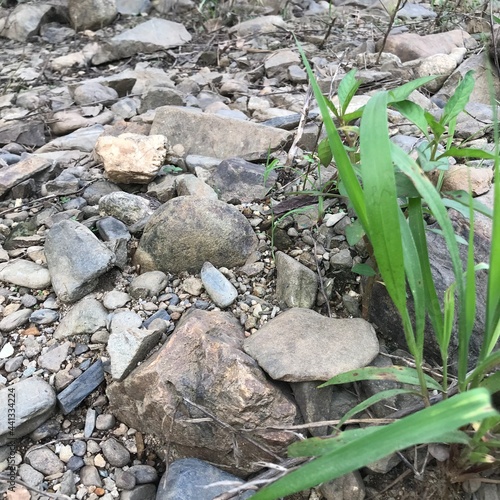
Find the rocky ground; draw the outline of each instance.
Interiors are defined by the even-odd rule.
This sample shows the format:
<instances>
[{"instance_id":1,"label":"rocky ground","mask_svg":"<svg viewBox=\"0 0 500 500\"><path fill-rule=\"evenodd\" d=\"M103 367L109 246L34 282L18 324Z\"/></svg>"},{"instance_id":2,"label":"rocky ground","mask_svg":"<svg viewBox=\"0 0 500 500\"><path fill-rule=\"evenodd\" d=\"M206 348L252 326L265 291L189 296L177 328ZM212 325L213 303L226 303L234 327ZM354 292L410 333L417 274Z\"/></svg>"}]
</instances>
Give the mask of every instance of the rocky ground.
<instances>
[{"instance_id":1,"label":"rocky ground","mask_svg":"<svg viewBox=\"0 0 500 500\"><path fill-rule=\"evenodd\" d=\"M323 91L334 98L339 80L354 67L363 85L351 104L358 108L379 88L392 88L422 75L443 75L410 98L437 115L466 70L475 69L476 86L465 113L457 122L456 137L477 147L490 148L492 115L486 72L488 21L479 4L460 10L407 1L379 58L378 51L390 18L379 2L356 0L332 6L325 2L204 2L195 5L189 0L65 0L18 2L6 0L0 12L0 398L0 490L5 498L178 499L248 498L237 490L244 480L253 481L271 463L283 463L287 445L304 435L324 436L351 407L389 384L367 382L355 387L316 390L318 384L339 373L371 364L382 366L408 361L399 327L383 290L363 295L361 278L350 270L369 257L363 245L349 246L346 237L354 220L345 200L334 191L335 166L320 167L314 152L323 132L293 37L297 36L314 68ZM448 450L428 447L396 455L294 498L327 499L400 498L499 498L500 490L493 475L486 484L474 479L456 486L440 473ZM467 189L466 166L472 173L474 194L491 206L491 163L451 164L443 189ZM428 233L438 289L444 291L453 280L439 235ZM410 151L420 139L417 129L396 112L389 113L392 139ZM386 405L377 404L352 425L387 417L416 403L409 398L395 398ZM487 260L489 224L482 222L476 250L478 261ZM477 349L483 320L480 306L471 350ZM435 349L428 345L429 370L439 371ZM485 292L485 277L478 274L478 294ZM326 194L322 217L317 192Z\"/></svg>"}]
</instances>

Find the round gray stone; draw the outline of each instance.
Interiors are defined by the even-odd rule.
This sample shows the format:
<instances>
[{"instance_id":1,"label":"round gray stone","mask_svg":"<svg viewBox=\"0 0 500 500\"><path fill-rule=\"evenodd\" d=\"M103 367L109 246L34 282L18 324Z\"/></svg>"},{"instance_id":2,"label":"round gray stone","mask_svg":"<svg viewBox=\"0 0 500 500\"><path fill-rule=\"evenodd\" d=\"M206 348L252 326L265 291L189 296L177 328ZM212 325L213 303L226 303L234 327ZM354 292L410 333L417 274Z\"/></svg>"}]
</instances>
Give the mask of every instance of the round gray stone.
<instances>
[{"instance_id":1,"label":"round gray stone","mask_svg":"<svg viewBox=\"0 0 500 500\"><path fill-rule=\"evenodd\" d=\"M128 450L114 438L110 438L102 443L101 446L104 455L107 461L113 466L118 467L122 467L126 465L130 462L130 454Z\"/></svg>"}]
</instances>

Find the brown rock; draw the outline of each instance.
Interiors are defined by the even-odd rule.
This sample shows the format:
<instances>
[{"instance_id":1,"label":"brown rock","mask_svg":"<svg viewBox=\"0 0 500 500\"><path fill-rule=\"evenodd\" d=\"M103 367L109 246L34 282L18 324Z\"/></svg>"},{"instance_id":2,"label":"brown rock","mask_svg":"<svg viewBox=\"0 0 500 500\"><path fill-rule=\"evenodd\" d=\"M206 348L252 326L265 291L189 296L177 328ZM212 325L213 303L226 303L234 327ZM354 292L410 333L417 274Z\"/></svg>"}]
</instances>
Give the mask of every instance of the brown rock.
<instances>
[{"instance_id":1,"label":"brown rock","mask_svg":"<svg viewBox=\"0 0 500 500\"><path fill-rule=\"evenodd\" d=\"M125 133L117 137L109 136L102 136L98 139L94 152L96 159L102 162L110 180L114 182L129 184L134 183L143 184L148 183L156 176L164 161L166 154L165 142L166 138L161 135L144 136L139 134Z\"/></svg>"},{"instance_id":2,"label":"brown rock","mask_svg":"<svg viewBox=\"0 0 500 500\"><path fill-rule=\"evenodd\" d=\"M490 190L493 177L493 170L490 168L476 168L461 164L451 165L446 172L445 171L442 189L444 191L462 190L469 191L469 175L471 183L472 192L475 197L486 193Z\"/></svg>"},{"instance_id":3,"label":"brown rock","mask_svg":"<svg viewBox=\"0 0 500 500\"><path fill-rule=\"evenodd\" d=\"M194 310L183 317L167 344L156 354L131 373L124 381L109 385L107 391L113 413L122 421L140 431L152 434L162 442L169 443L170 452L177 457L196 457L222 466L232 472L246 474L256 470L255 461L273 459L273 453L281 453L292 440L290 434L271 430L240 433L239 430L292 424L297 417L297 409L276 386L269 382L253 360L241 350L245 334L237 319L226 313ZM205 417L210 420L196 422L190 419ZM252 444L247 438L261 445Z\"/></svg>"},{"instance_id":4,"label":"brown rock","mask_svg":"<svg viewBox=\"0 0 500 500\"><path fill-rule=\"evenodd\" d=\"M55 112L53 117L54 121L50 126L52 133L56 135L63 135L84 127L88 127L95 124L99 124L103 125L112 122L114 118L114 114L110 111L106 110L96 116L87 118L83 116L77 110L71 110L67 111Z\"/></svg>"},{"instance_id":5,"label":"brown rock","mask_svg":"<svg viewBox=\"0 0 500 500\"><path fill-rule=\"evenodd\" d=\"M51 162L36 156L31 156L13 165L0 169L0 196L16 185L49 167Z\"/></svg>"},{"instance_id":6,"label":"brown rock","mask_svg":"<svg viewBox=\"0 0 500 500\"><path fill-rule=\"evenodd\" d=\"M12 142L16 142L23 145L34 147L38 147L45 144L44 125L42 121L15 120L11 120L0 124L0 145L4 145Z\"/></svg>"}]
</instances>

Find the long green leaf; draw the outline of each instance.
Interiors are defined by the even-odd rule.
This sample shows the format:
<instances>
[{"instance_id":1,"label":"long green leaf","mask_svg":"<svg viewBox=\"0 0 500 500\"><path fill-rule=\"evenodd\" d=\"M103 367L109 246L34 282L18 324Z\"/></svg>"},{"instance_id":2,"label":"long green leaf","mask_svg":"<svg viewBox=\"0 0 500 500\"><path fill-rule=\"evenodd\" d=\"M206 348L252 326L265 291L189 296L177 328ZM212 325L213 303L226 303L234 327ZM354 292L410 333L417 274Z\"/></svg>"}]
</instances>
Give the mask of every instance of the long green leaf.
<instances>
[{"instance_id":1,"label":"long green leaf","mask_svg":"<svg viewBox=\"0 0 500 500\"><path fill-rule=\"evenodd\" d=\"M403 250L399 220L400 209L397 202L397 193L393 166L392 162L387 122L387 92L379 92L370 99L365 108L360 127L360 141L361 169L369 229L368 235L372 244L375 257L379 269L389 294L401 315L406 309L406 289Z\"/></svg>"},{"instance_id":2,"label":"long green leaf","mask_svg":"<svg viewBox=\"0 0 500 500\"><path fill-rule=\"evenodd\" d=\"M444 157L453 157L486 159L491 160L495 160L495 155L489 152L482 150L474 148L460 148L452 146L445 151L436 158L438 160Z\"/></svg>"},{"instance_id":3,"label":"long green leaf","mask_svg":"<svg viewBox=\"0 0 500 500\"><path fill-rule=\"evenodd\" d=\"M480 362L472 372L467 378L466 382L476 386L482 377L490 371L499 366L500 366L500 349L490 354L484 359L480 361Z\"/></svg>"},{"instance_id":4,"label":"long green leaf","mask_svg":"<svg viewBox=\"0 0 500 500\"><path fill-rule=\"evenodd\" d=\"M399 112L410 121L419 128L422 133L428 138L428 124L426 119L424 110L418 105L411 101L405 100L391 104L391 106Z\"/></svg>"},{"instance_id":5,"label":"long green leaf","mask_svg":"<svg viewBox=\"0 0 500 500\"><path fill-rule=\"evenodd\" d=\"M357 80L355 76L357 71L356 69L352 69L343 77L339 85L337 92L341 111L341 115L344 115L347 108L352 99L359 87L361 82Z\"/></svg>"},{"instance_id":6,"label":"long green leaf","mask_svg":"<svg viewBox=\"0 0 500 500\"><path fill-rule=\"evenodd\" d=\"M353 370L337 375L319 386L321 388L332 385L356 382L364 380L376 380L393 381L418 386L420 385L420 379L418 378L417 371L413 368L397 366L383 367L372 367L368 366L357 370ZM426 375L425 378L427 384L431 389L442 390L440 384L430 377Z\"/></svg>"},{"instance_id":7,"label":"long green leaf","mask_svg":"<svg viewBox=\"0 0 500 500\"><path fill-rule=\"evenodd\" d=\"M330 115L328 107L315 78L311 68L300 43L296 40L297 46L307 72L311 86L319 107L323 120L327 134L331 150L341 179L356 213L366 231L368 230L368 226L366 210L363 193L362 189L353 167L345 150L341 139Z\"/></svg>"},{"instance_id":8,"label":"long green leaf","mask_svg":"<svg viewBox=\"0 0 500 500\"><path fill-rule=\"evenodd\" d=\"M471 70L467 72L453 94L447 102L444 108L442 118L441 116L440 122L443 126L449 123L455 118L464 110L472 92L475 83L473 75L474 71Z\"/></svg>"},{"instance_id":9,"label":"long green leaf","mask_svg":"<svg viewBox=\"0 0 500 500\"><path fill-rule=\"evenodd\" d=\"M448 207L456 210L460 212L463 216L467 218L469 217L468 204L463 200L468 199L468 194L464 191L454 191L445 193L452 198L443 198L443 204ZM473 199L472 202L473 202L474 210L490 218L494 217L493 216L493 210L483 204L476 199Z\"/></svg>"},{"instance_id":10,"label":"long green leaf","mask_svg":"<svg viewBox=\"0 0 500 500\"><path fill-rule=\"evenodd\" d=\"M461 394L386 426L381 427L368 435L350 442L288 474L274 483L257 492L251 499L256 500L275 500L279 498L339 477L395 452L423 442L439 442L451 431L473 422L499 415L491 405L488 390L479 388Z\"/></svg>"},{"instance_id":11,"label":"long green leaf","mask_svg":"<svg viewBox=\"0 0 500 500\"><path fill-rule=\"evenodd\" d=\"M401 101L406 100L413 91L424 85L437 78L438 74L433 76L428 76L419 78L406 83L396 88L389 91L389 95L388 100L389 104Z\"/></svg>"}]
</instances>

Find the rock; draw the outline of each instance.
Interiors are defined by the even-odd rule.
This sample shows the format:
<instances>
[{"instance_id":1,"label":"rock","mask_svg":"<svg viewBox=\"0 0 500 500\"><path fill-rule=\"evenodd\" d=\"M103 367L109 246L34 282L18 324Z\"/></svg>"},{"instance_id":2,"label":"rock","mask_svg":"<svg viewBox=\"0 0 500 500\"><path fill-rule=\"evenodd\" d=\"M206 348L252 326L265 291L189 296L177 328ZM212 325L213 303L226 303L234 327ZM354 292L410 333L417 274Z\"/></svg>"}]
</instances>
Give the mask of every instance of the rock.
<instances>
[{"instance_id":1,"label":"rock","mask_svg":"<svg viewBox=\"0 0 500 500\"><path fill-rule=\"evenodd\" d=\"M271 33L279 30L283 28L286 29L287 25L281 16L272 15L270 16L264 16L258 17L245 21L239 23L229 29L229 34L235 34L241 37L252 36L260 34Z\"/></svg>"},{"instance_id":2,"label":"rock","mask_svg":"<svg viewBox=\"0 0 500 500\"><path fill-rule=\"evenodd\" d=\"M24 463L19 466L18 472L21 479L23 481L32 487L36 487L41 484L44 478L43 474L39 472L29 465Z\"/></svg>"},{"instance_id":3,"label":"rock","mask_svg":"<svg viewBox=\"0 0 500 500\"><path fill-rule=\"evenodd\" d=\"M493 170L490 168L476 168L461 164L454 165L451 165L444 175L442 190L446 191L463 190L467 192L469 189L469 175L472 188L472 192L474 196L479 196L486 193L490 190L493 178Z\"/></svg>"},{"instance_id":4,"label":"rock","mask_svg":"<svg viewBox=\"0 0 500 500\"><path fill-rule=\"evenodd\" d=\"M415 73L418 78L433 75L440 75L438 78L426 84L426 88L431 92L435 93L439 90L445 81L457 67L457 60L453 55L445 54L435 54L422 60L415 69ZM465 53L465 48L462 48L463 52Z\"/></svg>"},{"instance_id":5,"label":"rock","mask_svg":"<svg viewBox=\"0 0 500 500\"><path fill-rule=\"evenodd\" d=\"M190 41L191 36L184 26L178 23L158 18L153 18L115 36L102 44L96 55L92 59L92 63L96 65L115 60L129 57L139 53L149 53L181 46Z\"/></svg>"},{"instance_id":6,"label":"rock","mask_svg":"<svg viewBox=\"0 0 500 500\"><path fill-rule=\"evenodd\" d=\"M199 113L190 108L182 108L171 106L166 106L157 109L150 134L160 134L166 136L171 144L182 144L185 150L191 154L218 158L222 160L238 156L247 160L266 158L270 152L286 145L291 140L291 133L283 130L273 128L258 124L220 116L209 113ZM228 130L232 131L229 135Z\"/></svg>"},{"instance_id":7,"label":"rock","mask_svg":"<svg viewBox=\"0 0 500 500\"><path fill-rule=\"evenodd\" d=\"M70 342L64 342L63 344L59 345L43 354L38 359L38 365L42 368L46 369L54 373L59 371L61 364L65 361L69 351L71 344Z\"/></svg>"},{"instance_id":8,"label":"rock","mask_svg":"<svg viewBox=\"0 0 500 500\"><path fill-rule=\"evenodd\" d=\"M379 347L373 326L361 319L337 319L327 318L309 309L293 308L273 319L245 341L244 348L273 379L295 382L319 380L327 380L339 374L368 365L378 353Z\"/></svg>"},{"instance_id":9,"label":"rock","mask_svg":"<svg viewBox=\"0 0 500 500\"><path fill-rule=\"evenodd\" d=\"M218 307L223 308L229 307L236 299L238 295L238 291L224 275L209 262L205 262L201 269L201 279L208 294L213 301Z\"/></svg>"},{"instance_id":10,"label":"rock","mask_svg":"<svg viewBox=\"0 0 500 500\"><path fill-rule=\"evenodd\" d=\"M115 290L106 293L103 298L103 304L107 309L112 310L125 306L127 302L131 301L131 297L128 293Z\"/></svg>"},{"instance_id":11,"label":"rock","mask_svg":"<svg viewBox=\"0 0 500 500\"><path fill-rule=\"evenodd\" d=\"M205 422L201 426L183 422L184 418L207 415L188 402L185 398L199 405L235 429L243 427L247 429L292 423L296 417L296 408L280 391L277 387L268 382L253 360L240 350L244 336L242 328L232 315L219 312L208 312L194 309L184 316L165 345L153 356L140 365L123 382L114 382L106 389L113 413L123 422L139 431L154 435L162 442L169 442L170 450L178 456L202 457L213 462L222 464L231 470L245 472L256 470L254 461L269 456L238 435L232 433L213 422ZM259 430L248 436L275 451L282 450L292 439L289 433ZM239 455L237 460L230 451L238 445Z\"/></svg>"},{"instance_id":12,"label":"rock","mask_svg":"<svg viewBox=\"0 0 500 500\"><path fill-rule=\"evenodd\" d=\"M79 472L81 483L86 486L95 486L102 487L102 482L98 470L95 466L91 465L85 465Z\"/></svg>"},{"instance_id":13,"label":"rock","mask_svg":"<svg viewBox=\"0 0 500 500\"><path fill-rule=\"evenodd\" d=\"M184 106L184 95L177 90L170 87L161 87L157 88L153 88L146 92L141 98L141 102L139 110L140 115L150 110L154 110L159 107L167 105L180 106Z\"/></svg>"},{"instance_id":14,"label":"rock","mask_svg":"<svg viewBox=\"0 0 500 500\"><path fill-rule=\"evenodd\" d=\"M142 271L157 269L167 272L178 273L184 271L199 272L204 262L209 261L215 266L235 267L244 264L248 256L256 249L257 239L252 228L244 216L235 208L220 201L194 197L184 196L169 201L156 210L146 226L134 258L135 263L141 266Z\"/></svg>"},{"instance_id":15,"label":"rock","mask_svg":"<svg viewBox=\"0 0 500 500\"><path fill-rule=\"evenodd\" d=\"M122 467L126 465L130 462L130 454L128 450L114 438L110 438L101 443L101 447L105 457L110 464L115 467Z\"/></svg>"},{"instance_id":16,"label":"rock","mask_svg":"<svg viewBox=\"0 0 500 500\"><path fill-rule=\"evenodd\" d=\"M156 486L151 484L142 485L136 486L133 490L121 492L120 500L154 500L157 498L156 493Z\"/></svg>"},{"instance_id":17,"label":"rock","mask_svg":"<svg viewBox=\"0 0 500 500\"><path fill-rule=\"evenodd\" d=\"M129 468L127 472L133 474L136 480L137 484L156 483L158 479L158 474L155 468L149 465L145 465L141 464L142 465L135 465Z\"/></svg>"},{"instance_id":18,"label":"rock","mask_svg":"<svg viewBox=\"0 0 500 500\"><path fill-rule=\"evenodd\" d=\"M315 302L318 288L318 278L316 273L285 253L279 251L275 254L277 275L276 286L276 298L282 307L289 307L312 308Z\"/></svg>"},{"instance_id":19,"label":"rock","mask_svg":"<svg viewBox=\"0 0 500 500\"><path fill-rule=\"evenodd\" d=\"M103 243L99 241L93 233L83 225L71 220L64 220L52 226L46 235L45 253L54 291L62 302L73 302L83 297L95 288L98 277L111 268L115 261L115 256Z\"/></svg>"},{"instance_id":20,"label":"rock","mask_svg":"<svg viewBox=\"0 0 500 500\"><path fill-rule=\"evenodd\" d=\"M66 415L72 411L92 392L104 381L104 373L102 363L99 359L84 372L65 389L56 396L61 409L62 413Z\"/></svg>"},{"instance_id":21,"label":"rock","mask_svg":"<svg viewBox=\"0 0 500 500\"><path fill-rule=\"evenodd\" d=\"M72 110L67 110L65 111L61 111L54 113L50 126L51 132L55 135L64 135L82 128L86 128L97 124L104 125L110 123L114 120L114 115L111 111L105 110L95 116L86 117L82 115L80 111ZM45 141L39 145L45 144Z\"/></svg>"},{"instance_id":22,"label":"rock","mask_svg":"<svg viewBox=\"0 0 500 500\"><path fill-rule=\"evenodd\" d=\"M212 500L219 495L226 492L230 487L226 484L222 484L209 486L215 483L229 482L234 483L244 483L239 478L201 460L193 458L188 458L175 461L169 465L168 470L163 476L158 487L157 500L176 500L180 498L184 500ZM252 494L251 492L246 492L233 497L239 500L248 499Z\"/></svg>"},{"instance_id":23,"label":"rock","mask_svg":"<svg viewBox=\"0 0 500 500\"><path fill-rule=\"evenodd\" d=\"M205 182L194 175L190 174L186 174L178 176L176 184L177 194L180 196L187 196L187 195L207 198L217 200L218 196L214 189L207 184Z\"/></svg>"},{"instance_id":24,"label":"rock","mask_svg":"<svg viewBox=\"0 0 500 500\"><path fill-rule=\"evenodd\" d=\"M35 155L31 155L15 164L10 166L4 167L0 169L0 197L15 186L48 168L52 163Z\"/></svg>"},{"instance_id":25,"label":"rock","mask_svg":"<svg viewBox=\"0 0 500 500\"><path fill-rule=\"evenodd\" d=\"M9 263L3 267L0 267L0 280L20 286L29 288L42 289L49 287L51 282L49 271L45 268L31 261L20 259Z\"/></svg>"},{"instance_id":26,"label":"rock","mask_svg":"<svg viewBox=\"0 0 500 500\"><path fill-rule=\"evenodd\" d=\"M76 494L75 476L71 470L68 470L63 474L58 492L61 495L65 495L70 496ZM74 458L79 458L78 456Z\"/></svg>"},{"instance_id":27,"label":"rock","mask_svg":"<svg viewBox=\"0 0 500 500\"><path fill-rule=\"evenodd\" d=\"M335 253L333 253L330 259L330 263L331 267L335 270L348 270L352 269L353 263L353 259L350 251L347 247L347 249L342 249Z\"/></svg>"},{"instance_id":28,"label":"rock","mask_svg":"<svg viewBox=\"0 0 500 500\"><path fill-rule=\"evenodd\" d=\"M421 36L415 33L406 33L395 35L389 35L385 44L384 51L397 55L403 63L415 59L424 58L438 54L449 54L456 48L474 48L478 43L464 30L457 29L451 31ZM377 45L377 50L380 50L380 41Z\"/></svg>"},{"instance_id":29,"label":"rock","mask_svg":"<svg viewBox=\"0 0 500 500\"><path fill-rule=\"evenodd\" d=\"M68 0L68 5L69 15L72 27L78 31L87 30L97 30L112 23L116 16L117 12L115 0Z\"/></svg>"},{"instance_id":30,"label":"rock","mask_svg":"<svg viewBox=\"0 0 500 500\"><path fill-rule=\"evenodd\" d=\"M162 204L170 200L176 196L176 184L177 176L173 175L166 175L164 176L160 176L155 179L155 181L149 184L147 194L151 196L156 197Z\"/></svg>"},{"instance_id":31,"label":"rock","mask_svg":"<svg viewBox=\"0 0 500 500\"><path fill-rule=\"evenodd\" d=\"M140 328L142 324L142 318L136 312L128 310L122 310L113 314L109 328L112 333L124 331L128 328Z\"/></svg>"},{"instance_id":32,"label":"rock","mask_svg":"<svg viewBox=\"0 0 500 500\"><path fill-rule=\"evenodd\" d=\"M254 164L239 158L232 158L223 161L214 169L208 180L208 184L212 186L222 201L229 202L227 201L237 200L241 203L246 203L264 198L267 193L275 183L277 179L277 173L274 171L267 172L264 166Z\"/></svg>"},{"instance_id":33,"label":"rock","mask_svg":"<svg viewBox=\"0 0 500 500\"><path fill-rule=\"evenodd\" d=\"M110 430L114 428L116 421L115 417L113 415L109 414L102 414L97 416L96 421L96 429L101 430Z\"/></svg>"},{"instance_id":34,"label":"rock","mask_svg":"<svg viewBox=\"0 0 500 500\"><path fill-rule=\"evenodd\" d=\"M165 160L166 152L165 142L166 138L162 135L143 136L138 134L126 133L117 137L109 136L103 136L98 139L94 152L95 157L102 162L110 180L114 182L127 184L134 183L144 184L150 182L158 173Z\"/></svg>"},{"instance_id":35,"label":"rock","mask_svg":"<svg viewBox=\"0 0 500 500\"><path fill-rule=\"evenodd\" d=\"M138 276L133 279L130 285L129 292L132 297L137 299L150 297L159 295L162 290L168 285L168 278L165 273L158 271L151 271Z\"/></svg>"},{"instance_id":36,"label":"rock","mask_svg":"<svg viewBox=\"0 0 500 500\"><path fill-rule=\"evenodd\" d=\"M132 490L136 485L136 479L134 475L128 471L117 471L116 476L116 486L121 489L128 490Z\"/></svg>"},{"instance_id":37,"label":"rock","mask_svg":"<svg viewBox=\"0 0 500 500\"><path fill-rule=\"evenodd\" d=\"M0 390L0 403L2 408L10 415L8 408L15 408L14 421L14 434L11 434L10 423L7 418L0 420L0 447L9 442L12 438L19 438L28 434L37 428L53 414L56 402L56 397L54 391L50 385L43 380L36 377L30 377Z\"/></svg>"},{"instance_id":38,"label":"rock","mask_svg":"<svg viewBox=\"0 0 500 500\"><path fill-rule=\"evenodd\" d=\"M11 313L5 316L0 322L0 332L8 333L25 324L29 319L33 311L32 309L22 309Z\"/></svg>"},{"instance_id":39,"label":"rock","mask_svg":"<svg viewBox=\"0 0 500 500\"><path fill-rule=\"evenodd\" d=\"M288 49L284 49L275 52L268 57L264 63L265 70L268 77L270 78L278 76L285 76L287 71L290 66L300 64L301 60L299 54L292 50Z\"/></svg>"},{"instance_id":40,"label":"rock","mask_svg":"<svg viewBox=\"0 0 500 500\"><path fill-rule=\"evenodd\" d=\"M326 482L319 486L319 490L326 500L364 500L366 494L363 480L359 472L355 471L334 480Z\"/></svg>"},{"instance_id":41,"label":"rock","mask_svg":"<svg viewBox=\"0 0 500 500\"><path fill-rule=\"evenodd\" d=\"M105 106L109 106L115 102L119 98L117 91L114 89L94 81L86 82L73 89L72 96L77 105L84 106L95 104L101 104Z\"/></svg>"},{"instance_id":42,"label":"rock","mask_svg":"<svg viewBox=\"0 0 500 500\"><path fill-rule=\"evenodd\" d=\"M26 42L39 32L40 26L48 21L54 14L54 8L51 4L31 5L19 4L7 17L4 24L0 21L0 36L21 42Z\"/></svg>"},{"instance_id":43,"label":"rock","mask_svg":"<svg viewBox=\"0 0 500 500\"><path fill-rule=\"evenodd\" d=\"M158 342L161 336L161 331L135 328L129 328L120 332L113 332L109 337L107 348L111 362L111 373L114 380L121 380L127 376L147 355Z\"/></svg>"},{"instance_id":44,"label":"rock","mask_svg":"<svg viewBox=\"0 0 500 500\"><path fill-rule=\"evenodd\" d=\"M28 451L25 456L24 460L36 470L45 475L50 475L60 473L62 473L64 469L64 464L57 456L54 452L47 447L40 447Z\"/></svg>"},{"instance_id":45,"label":"rock","mask_svg":"<svg viewBox=\"0 0 500 500\"><path fill-rule=\"evenodd\" d=\"M153 212L150 208L147 200L139 196L128 193L123 192L113 192L102 197L99 202L99 208L101 212L108 216L112 216L121 221L125 224L130 232L134 233L142 230Z\"/></svg>"},{"instance_id":46,"label":"rock","mask_svg":"<svg viewBox=\"0 0 500 500\"><path fill-rule=\"evenodd\" d=\"M56 339L62 339L76 335L89 335L106 326L106 322L108 313L101 303L101 302L91 297L86 297L77 303L70 309L63 318L57 328L54 335Z\"/></svg>"},{"instance_id":47,"label":"rock","mask_svg":"<svg viewBox=\"0 0 500 500\"><path fill-rule=\"evenodd\" d=\"M150 0L116 0L116 4L117 10L120 14L131 15L136 15L150 11L149 10L151 5Z\"/></svg>"}]
</instances>

